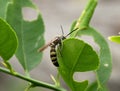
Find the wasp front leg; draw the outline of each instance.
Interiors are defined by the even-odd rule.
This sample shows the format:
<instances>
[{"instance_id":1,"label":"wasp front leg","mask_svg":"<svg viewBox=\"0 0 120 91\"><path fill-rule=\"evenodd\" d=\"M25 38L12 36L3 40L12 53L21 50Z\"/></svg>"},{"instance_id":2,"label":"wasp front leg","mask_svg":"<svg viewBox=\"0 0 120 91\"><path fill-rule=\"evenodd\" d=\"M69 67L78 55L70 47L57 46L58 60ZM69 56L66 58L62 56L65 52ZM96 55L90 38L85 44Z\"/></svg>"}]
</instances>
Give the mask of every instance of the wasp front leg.
<instances>
[{"instance_id":1,"label":"wasp front leg","mask_svg":"<svg viewBox=\"0 0 120 91\"><path fill-rule=\"evenodd\" d=\"M59 45L57 45L58 52L62 58L62 54L63 42L60 42Z\"/></svg>"}]
</instances>

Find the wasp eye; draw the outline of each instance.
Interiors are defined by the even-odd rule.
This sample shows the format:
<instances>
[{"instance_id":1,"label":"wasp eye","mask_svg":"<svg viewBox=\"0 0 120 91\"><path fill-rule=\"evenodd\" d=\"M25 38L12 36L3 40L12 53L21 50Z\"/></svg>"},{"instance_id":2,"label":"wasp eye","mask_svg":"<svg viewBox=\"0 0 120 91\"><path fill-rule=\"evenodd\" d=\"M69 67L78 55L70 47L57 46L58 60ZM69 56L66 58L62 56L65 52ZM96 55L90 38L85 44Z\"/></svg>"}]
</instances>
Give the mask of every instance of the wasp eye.
<instances>
[{"instance_id":1,"label":"wasp eye","mask_svg":"<svg viewBox=\"0 0 120 91\"><path fill-rule=\"evenodd\" d=\"M62 40L66 39L66 37L62 36Z\"/></svg>"}]
</instances>

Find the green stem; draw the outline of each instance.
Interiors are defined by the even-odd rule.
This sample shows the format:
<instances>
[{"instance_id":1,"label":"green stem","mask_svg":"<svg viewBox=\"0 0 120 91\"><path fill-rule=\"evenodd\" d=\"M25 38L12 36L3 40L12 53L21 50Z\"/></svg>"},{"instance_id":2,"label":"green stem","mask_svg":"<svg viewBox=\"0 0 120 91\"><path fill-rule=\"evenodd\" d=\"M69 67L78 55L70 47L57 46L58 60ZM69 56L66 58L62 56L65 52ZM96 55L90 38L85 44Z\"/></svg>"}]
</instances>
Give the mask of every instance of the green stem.
<instances>
[{"instance_id":1,"label":"green stem","mask_svg":"<svg viewBox=\"0 0 120 91\"><path fill-rule=\"evenodd\" d=\"M88 3L85 8L82 12L81 16L78 18L78 20L73 23L71 30L73 30L77 28L79 29L75 30L77 31L73 33L72 32L71 37L76 37L78 32L81 30L84 30L88 28L89 26L90 21L93 15L98 2L98 0L89 0Z\"/></svg>"},{"instance_id":2,"label":"green stem","mask_svg":"<svg viewBox=\"0 0 120 91\"><path fill-rule=\"evenodd\" d=\"M35 85L36 86L44 87L50 89L54 90L55 91L67 91L65 89L58 87L57 87L54 85L49 84L44 82L38 81L34 79L27 77L18 73L12 74L14 73L12 73L8 70L4 68L0 67L0 71L13 76L24 80L30 82L30 83Z\"/></svg>"},{"instance_id":3,"label":"green stem","mask_svg":"<svg viewBox=\"0 0 120 91\"><path fill-rule=\"evenodd\" d=\"M89 26L89 23L92 17L96 7L98 0L89 0L88 4L86 6L81 15L77 21L76 26L75 24L75 28L79 28L82 29Z\"/></svg>"}]
</instances>

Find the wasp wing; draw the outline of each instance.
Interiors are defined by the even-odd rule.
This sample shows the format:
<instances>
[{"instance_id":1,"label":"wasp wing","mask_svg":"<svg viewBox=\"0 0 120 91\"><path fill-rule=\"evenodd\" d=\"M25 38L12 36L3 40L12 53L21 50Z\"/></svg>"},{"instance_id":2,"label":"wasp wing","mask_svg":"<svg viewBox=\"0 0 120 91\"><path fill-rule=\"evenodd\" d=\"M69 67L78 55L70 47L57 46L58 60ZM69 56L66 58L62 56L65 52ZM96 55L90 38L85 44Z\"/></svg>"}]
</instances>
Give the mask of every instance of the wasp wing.
<instances>
[{"instance_id":1,"label":"wasp wing","mask_svg":"<svg viewBox=\"0 0 120 91\"><path fill-rule=\"evenodd\" d=\"M51 42L48 43L42 47L38 49L38 52L40 52L44 51L47 47L51 45Z\"/></svg>"},{"instance_id":2,"label":"wasp wing","mask_svg":"<svg viewBox=\"0 0 120 91\"><path fill-rule=\"evenodd\" d=\"M38 52L42 52L43 51L49 46L53 43L58 39L58 36L56 37L52 40L42 47L38 49Z\"/></svg>"}]
</instances>

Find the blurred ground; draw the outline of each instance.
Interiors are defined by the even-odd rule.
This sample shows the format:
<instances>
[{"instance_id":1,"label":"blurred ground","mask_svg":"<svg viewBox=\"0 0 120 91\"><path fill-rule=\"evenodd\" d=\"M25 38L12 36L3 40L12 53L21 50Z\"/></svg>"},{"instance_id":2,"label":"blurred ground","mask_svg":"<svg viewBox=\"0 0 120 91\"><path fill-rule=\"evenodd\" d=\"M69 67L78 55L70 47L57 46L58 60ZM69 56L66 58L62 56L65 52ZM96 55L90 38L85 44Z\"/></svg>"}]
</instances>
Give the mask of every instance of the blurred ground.
<instances>
[{"instance_id":1,"label":"blurred ground","mask_svg":"<svg viewBox=\"0 0 120 91\"><path fill-rule=\"evenodd\" d=\"M45 24L46 31L45 34L46 43L56 36L56 35L60 35L61 33L60 25L62 25L64 29L65 33L65 34L69 32L69 29L71 24L74 20L78 18L82 11L87 1L88 0L32 0L36 3L39 8L43 17ZM99 0L99 2L93 17L91 21L91 25L95 27L106 39L107 41L107 37L111 35L117 35L120 30L120 0ZM112 53L113 61L113 69L111 77L109 81L108 86L110 91L120 91L120 71L119 73L120 65L120 58L119 60L120 52L120 45L108 41ZM50 74L56 74L56 69L52 64L50 61L49 54L49 47L48 49L44 51L44 55L43 60L39 66L33 70L32 70L31 74L34 78L51 83L52 83L52 81L50 77ZM28 9L25 9L25 17L26 19L30 19L36 16L36 13L32 12ZM15 78L11 78L11 76L7 76L4 74L0 74L0 78L1 82L0 83L5 82L9 82L9 80L13 80ZM11 59L14 66L19 72L23 72L20 70L22 70L21 66L18 63L14 57L13 59ZM1 85L0 87L4 87L0 89L0 91L14 91L12 90L6 90L5 86ZM47 90L42 90L39 89L34 91L49 91ZM15 79L19 82L24 82L17 79ZM7 79L5 81L1 80L3 79ZM19 84L20 83L16 84L19 85ZM83 78L84 80L84 75ZM24 90L19 90L22 91Z\"/></svg>"}]
</instances>

